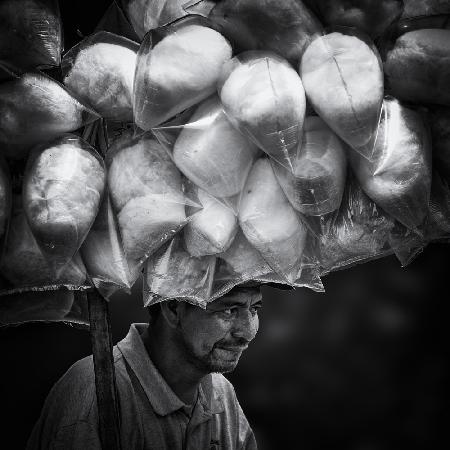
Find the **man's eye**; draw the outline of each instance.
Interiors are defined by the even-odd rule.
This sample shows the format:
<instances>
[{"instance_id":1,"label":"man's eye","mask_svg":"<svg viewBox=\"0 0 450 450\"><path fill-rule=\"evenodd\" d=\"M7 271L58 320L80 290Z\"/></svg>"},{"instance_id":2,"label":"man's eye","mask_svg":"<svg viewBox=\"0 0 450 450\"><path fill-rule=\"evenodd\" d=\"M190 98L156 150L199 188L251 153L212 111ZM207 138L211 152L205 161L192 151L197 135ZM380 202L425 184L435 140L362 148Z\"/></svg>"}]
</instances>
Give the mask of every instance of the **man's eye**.
<instances>
[{"instance_id":1,"label":"man's eye","mask_svg":"<svg viewBox=\"0 0 450 450\"><path fill-rule=\"evenodd\" d=\"M226 308L228 309L221 310L220 313L225 317L231 317L236 314L237 310L237 308Z\"/></svg>"},{"instance_id":2,"label":"man's eye","mask_svg":"<svg viewBox=\"0 0 450 450\"><path fill-rule=\"evenodd\" d=\"M250 307L250 311L253 316L254 316L258 313L261 308L260 306L255 306L251 308Z\"/></svg>"}]
</instances>

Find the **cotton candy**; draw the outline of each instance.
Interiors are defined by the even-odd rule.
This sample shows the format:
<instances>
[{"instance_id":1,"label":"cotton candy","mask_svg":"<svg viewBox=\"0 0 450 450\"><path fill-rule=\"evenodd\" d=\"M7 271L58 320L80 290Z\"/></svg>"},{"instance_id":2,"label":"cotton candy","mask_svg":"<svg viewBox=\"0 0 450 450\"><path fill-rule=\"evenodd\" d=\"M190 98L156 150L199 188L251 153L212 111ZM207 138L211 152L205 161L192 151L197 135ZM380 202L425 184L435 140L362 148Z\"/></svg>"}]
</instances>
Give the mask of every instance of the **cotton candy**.
<instances>
[{"instance_id":1,"label":"cotton candy","mask_svg":"<svg viewBox=\"0 0 450 450\"><path fill-rule=\"evenodd\" d=\"M201 208L198 212L194 213L184 229L184 240L187 250L192 256L197 257L221 253L227 250L232 243L238 228L237 219L236 215L230 208L200 189L196 187L194 196L198 198Z\"/></svg>"},{"instance_id":2,"label":"cotton candy","mask_svg":"<svg viewBox=\"0 0 450 450\"><path fill-rule=\"evenodd\" d=\"M292 170L292 158L301 137L306 105L305 93L300 77L287 61L274 54L263 52L249 52L240 55L224 66L223 83L219 91L220 98L228 118L246 135L251 139L270 156L288 169Z\"/></svg>"},{"instance_id":3,"label":"cotton candy","mask_svg":"<svg viewBox=\"0 0 450 450\"><path fill-rule=\"evenodd\" d=\"M64 79L64 84L85 103L89 105L105 118L120 121L133 121L132 96L137 53L129 48L116 44L104 42L99 42L81 49L77 54L70 70Z\"/></svg>"},{"instance_id":4,"label":"cotton candy","mask_svg":"<svg viewBox=\"0 0 450 450\"><path fill-rule=\"evenodd\" d=\"M181 132L174 146L173 153L174 160L177 166L184 174L188 178L199 187L215 197L222 198L233 196L240 192L244 184L249 170L257 153L256 146L231 125L227 118L217 97L212 97L199 105L189 122Z\"/></svg>"},{"instance_id":5,"label":"cotton candy","mask_svg":"<svg viewBox=\"0 0 450 450\"><path fill-rule=\"evenodd\" d=\"M383 74L378 58L372 49L361 39L355 36L332 32L313 41L311 45L307 48L301 60L300 73L307 97L320 117L346 142L357 151L370 159L383 97Z\"/></svg>"},{"instance_id":6,"label":"cotton candy","mask_svg":"<svg viewBox=\"0 0 450 450\"><path fill-rule=\"evenodd\" d=\"M297 277L306 240L307 232L298 215L289 203L277 181L270 164L269 160L263 158L256 161L252 168L242 194L239 211L239 223L248 241L258 250L274 271L278 273L290 282L294 282Z\"/></svg>"},{"instance_id":7,"label":"cotton candy","mask_svg":"<svg viewBox=\"0 0 450 450\"><path fill-rule=\"evenodd\" d=\"M190 23L176 27L153 47L151 35L143 42L139 52L134 90L134 108L135 122L140 128L147 130L164 122L186 109L205 99L215 92L217 83L223 64L231 58L231 47L227 40L219 33L208 27Z\"/></svg>"}]
</instances>

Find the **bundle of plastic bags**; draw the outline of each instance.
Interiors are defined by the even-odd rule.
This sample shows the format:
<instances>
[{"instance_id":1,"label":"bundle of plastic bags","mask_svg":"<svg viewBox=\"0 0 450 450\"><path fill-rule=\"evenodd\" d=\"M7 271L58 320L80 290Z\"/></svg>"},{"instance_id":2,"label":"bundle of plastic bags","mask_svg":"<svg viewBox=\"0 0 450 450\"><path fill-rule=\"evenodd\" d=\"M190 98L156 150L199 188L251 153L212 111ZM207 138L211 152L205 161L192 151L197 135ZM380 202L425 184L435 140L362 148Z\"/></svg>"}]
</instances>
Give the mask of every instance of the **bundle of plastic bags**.
<instances>
[{"instance_id":1,"label":"bundle of plastic bags","mask_svg":"<svg viewBox=\"0 0 450 450\"><path fill-rule=\"evenodd\" d=\"M50 0L37 18L46 26L36 35L36 47L22 53L27 62L15 60L7 44L0 44L0 151L7 161L0 165L0 227L2 292L12 294L32 290L47 294L56 287L70 293L94 287L107 299L118 290L129 291L143 273L145 305L179 297L203 307L239 284L266 283L323 290L321 275L394 253L405 266L432 240L445 241L450 231L448 73L450 54L448 22L443 2L294 0L280 3L271 0L233 1L122 0L111 4L95 31L61 56L59 14ZM10 2L5 2L0 16L14 49L25 46L20 33L15 34ZM71 317L77 295L64 295L58 317ZM58 65L61 61L62 83L35 68ZM23 16L31 15L35 1L23 1ZM11 320L21 316L0 302L8 313ZM24 307L33 318L44 310ZM52 311L51 298L41 300Z\"/></svg>"}]
</instances>

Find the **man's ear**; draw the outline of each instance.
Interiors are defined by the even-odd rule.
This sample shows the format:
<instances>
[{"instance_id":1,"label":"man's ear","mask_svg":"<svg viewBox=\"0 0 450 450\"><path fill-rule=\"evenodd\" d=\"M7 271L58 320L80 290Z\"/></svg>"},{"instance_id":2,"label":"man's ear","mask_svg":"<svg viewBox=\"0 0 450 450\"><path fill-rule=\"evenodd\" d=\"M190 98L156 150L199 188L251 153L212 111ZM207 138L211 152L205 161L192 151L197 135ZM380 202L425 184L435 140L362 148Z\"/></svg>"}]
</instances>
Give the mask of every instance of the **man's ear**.
<instances>
[{"instance_id":1,"label":"man's ear","mask_svg":"<svg viewBox=\"0 0 450 450\"><path fill-rule=\"evenodd\" d=\"M175 300L167 301L161 303L161 311L164 318L166 322L171 328L175 328L178 326L183 307L183 302Z\"/></svg>"}]
</instances>

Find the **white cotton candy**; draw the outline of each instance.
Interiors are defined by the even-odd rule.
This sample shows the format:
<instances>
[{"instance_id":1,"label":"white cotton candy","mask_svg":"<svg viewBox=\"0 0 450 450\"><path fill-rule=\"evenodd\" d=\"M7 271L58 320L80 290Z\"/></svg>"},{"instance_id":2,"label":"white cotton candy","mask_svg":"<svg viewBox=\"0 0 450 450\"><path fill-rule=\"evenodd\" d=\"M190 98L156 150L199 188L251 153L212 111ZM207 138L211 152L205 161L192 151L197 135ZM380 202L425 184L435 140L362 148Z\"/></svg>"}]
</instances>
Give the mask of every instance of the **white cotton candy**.
<instances>
[{"instance_id":1,"label":"white cotton candy","mask_svg":"<svg viewBox=\"0 0 450 450\"><path fill-rule=\"evenodd\" d=\"M185 25L165 37L152 48L146 48L147 40L141 47L137 68L134 92L134 105L135 121L140 128L147 130L160 124L186 109L205 99L215 92L217 83L223 64L231 58L231 47L227 40L218 32L210 28L198 25Z\"/></svg>"},{"instance_id":2,"label":"white cotton candy","mask_svg":"<svg viewBox=\"0 0 450 450\"><path fill-rule=\"evenodd\" d=\"M258 159L252 168L242 194L239 212L239 219L240 225L248 241L253 245L276 272L293 282L297 277L304 248L306 241L307 231L296 212L288 201L278 183L268 159Z\"/></svg>"},{"instance_id":3,"label":"white cotton candy","mask_svg":"<svg viewBox=\"0 0 450 450\"><path fill-rule=\"evenodd\" d=\"M301 137L306 105L305 93L300 77L288 62L274 54L263 52L251 52L243 54L232 60L230 71L225 77L223 85L219 91L220 97L225 111L232 122L270 156L287 168L292 169L292 158Z\"/></svg>"},{"instance_id":4,"label":"white cotton candy","mask_svg":"<svg viewBox=\"0 0 450 450\"><path fill-rule=\"evenodd\" d=\"M307 96L319 116L345 141L353 148L365 156L370 158L383 97L383 73L378 58L372 49L362 40L355 36L333 32L314 40L305 51L300 64L300 73Z\"/></svg>"},{"instance_id":5,"label":"white cotton candy","mask_svg":"<svg viewBox=\"0 0 450 450\"><path fill-rule=\"evenodd\" d=\"M237 218L232 210L202 190L197 188L196 195L201 205L202 209L194 214L184 229L184 239L187 250L192 256L199 257L221 253L227 250L232 243L238 227L237 222Z\"/></svg>"},{"instance_id":6,"label":"white cotton candy","mask_svg":"<svg viewBox=\"0 0 450 450\"><path fill-rule=\"evenodd\" d=\"M181 132L175 144L173 151L174 160L178 168L195 184L215 197L222 198L233 196L240 192L245 182L249 170L257 153L256 146L231 125L228 120L217 97L212 97L201 104L190 119L190 125L185 127Z\"/></svg>"},{"instance_id":7,"label":"white cotton candy","mask_svg":"<svg viewBox=\"0 0 450 450\"><path fill-rule=\"evenodd\" d=\"M289 171L278 164L271 165L286 195L294 208L306 215L319 216L338 209L341 201L345 185L347 160L343 145L337 136L319 117L312 116L305 119L303 141L293 162L293 172Z\"/></svg>"},{"instance_id":8,"label":"white cotton candy","mask_svg":"<svg viewBox=\"0 0 450 450\"><path fill-rule=\"evenodd\" d=\"M119 227L126 256L138 265L164 242L175 234L186 222L185 205L186 201L182 189L181 175L161 145L150 136L146 135L140 138L132 139L128 134L111 146L111 161L109 166L108 181L112 202L118 217Z\"/></svg>"},{"instance_id":9,"label":"white cotton candy","mask_svg":"<svg viewBox=\"0 0 450 450\"><path fill-rule=\"evenodd\" d=\"M65 85L86 103L93 107L102 117L119 121L133 121L132 97L134 77L136 62L136 52L124 46L110 43L100 42L89 46L83 49L78 53L71 69L64 79Z\"/></svg>"}]
</instances>

